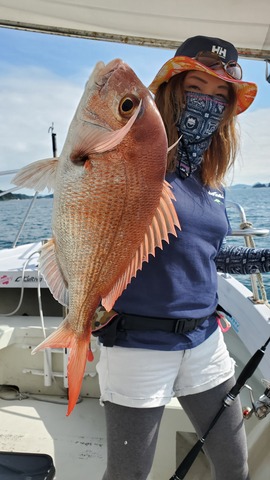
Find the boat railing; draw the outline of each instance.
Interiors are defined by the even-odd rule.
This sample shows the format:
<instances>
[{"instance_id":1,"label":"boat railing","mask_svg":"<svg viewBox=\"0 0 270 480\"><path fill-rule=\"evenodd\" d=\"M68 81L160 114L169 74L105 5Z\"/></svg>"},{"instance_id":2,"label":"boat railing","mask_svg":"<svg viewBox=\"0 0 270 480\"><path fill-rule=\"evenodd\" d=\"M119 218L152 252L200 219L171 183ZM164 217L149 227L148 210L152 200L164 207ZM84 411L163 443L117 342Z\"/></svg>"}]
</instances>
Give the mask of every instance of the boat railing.
<instances>
[{"instance_id":1,"label":"boat railing","mask_svg":"<svg viewBox=\"0 0 270 480\"><path fill-rule=\"evenodd\" d=\"M226 208L230 207L235 209L238 213L240 218L240 224L238 229L233 229L230 236L239 237L243 237L246 246L250 248L256 248L255 241L254 237L264 237L269 235L269 230L265 228L254 228L251 222L247 220L244 208L239 204L237 202L226 200ZM253 294L252 301L255 303L264 303L269 306L268 300L262 274L258 272L250 275L251 288Z\"/></svg>"}]
</instances>

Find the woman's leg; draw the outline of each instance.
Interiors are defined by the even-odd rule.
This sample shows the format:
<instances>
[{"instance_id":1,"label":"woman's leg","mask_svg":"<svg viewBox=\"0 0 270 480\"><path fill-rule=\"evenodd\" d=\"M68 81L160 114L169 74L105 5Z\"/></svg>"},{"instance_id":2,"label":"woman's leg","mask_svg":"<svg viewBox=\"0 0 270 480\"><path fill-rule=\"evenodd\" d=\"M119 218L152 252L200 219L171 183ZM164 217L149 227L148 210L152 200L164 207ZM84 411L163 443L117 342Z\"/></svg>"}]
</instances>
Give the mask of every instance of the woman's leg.
<instances>
[{"instance_id":1,"label":"woman's leg","mask_svg":"<svg viewBox=\"0 0 270 480\"><path fill-rule=\"evenodd\" d=\"M155 451L160 423L164 409L164 406L152 408L132 408L119 405L108 402L104 402L107 428L107 468L102 480L146 480L151 468Z\"/></svg>"},{"instance_id":2,"label":"woman's leg","mask_svg":"<svg viewBox=\"0 0 270 480\"><path fill-rule=\"evenodd\" d=\"M246 437L243 422L243 418L240 400L238 396L231 406L226 408L209 434L206 439L204 450L210 461L212 470L213 480L249 480L247 457L247 452ZM234 377L218 386L204 392L180 397L179 401L191 420L199 436L200 437L205 434L212 421L222 404L222 401L235 383Z\"/></svg>"}]
</instances>

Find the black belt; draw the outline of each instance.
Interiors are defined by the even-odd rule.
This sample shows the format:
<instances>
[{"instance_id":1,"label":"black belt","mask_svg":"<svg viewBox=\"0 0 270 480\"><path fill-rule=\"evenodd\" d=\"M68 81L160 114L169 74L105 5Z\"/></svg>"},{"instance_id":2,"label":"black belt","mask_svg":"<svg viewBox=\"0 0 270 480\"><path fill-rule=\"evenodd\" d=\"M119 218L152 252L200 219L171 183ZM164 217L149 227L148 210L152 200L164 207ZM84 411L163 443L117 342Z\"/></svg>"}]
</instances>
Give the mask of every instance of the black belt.
<instances>
[{"instance_id":1,"label":"black belt","mask_svg":"<svg viewBox=\"0 0 270 480\"><path fill-rule=\"evenodd\" d=\"M169 318L147 317L122 313L117 315L106 325L99 330L93 333L94 336L99 336L105 347L106 346L113 346L118 332L123 332L132 330L137 331L162 331L170 333L182 334L194 330L210 317L208 316L196 319L192 318L183 318L175 319Z\"/></svg>"},{"instance_id":2,"label":"black belt","mask_svg":"<svg viewBox=\"0 0 270 480\"><path fill-rule=\"evenodd\" d=\"M195 329L205 321L209 316L196 319L192 318L183 318L175 319L169 318L147 317L135 315L127 314L119 314L119 322L118 329L123 330L136 330L145 331L158 330L173 333L179 334L187 332Z\"/></svg>"}]
</instances>

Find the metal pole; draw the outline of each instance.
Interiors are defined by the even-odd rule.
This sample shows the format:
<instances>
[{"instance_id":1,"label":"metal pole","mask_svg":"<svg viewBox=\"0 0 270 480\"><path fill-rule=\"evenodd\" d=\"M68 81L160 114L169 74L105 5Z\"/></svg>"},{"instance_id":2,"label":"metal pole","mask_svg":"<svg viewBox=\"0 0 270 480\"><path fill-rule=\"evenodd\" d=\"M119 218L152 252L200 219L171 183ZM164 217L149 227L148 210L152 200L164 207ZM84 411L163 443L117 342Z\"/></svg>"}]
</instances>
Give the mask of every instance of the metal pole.
<instances>
[{"instance_id":1,"label":"metal pole","mask_svg":"<svg viewBox=\"0 0 270 480\"><path fill-rule=\"evenodd\" d=\"M24 218L20 228L13 243L13 246L11 247L15 248L20 236L25 224L29 214L34 204L38 194L36 191L30 203Z\"/></svg>"}]
</instances>

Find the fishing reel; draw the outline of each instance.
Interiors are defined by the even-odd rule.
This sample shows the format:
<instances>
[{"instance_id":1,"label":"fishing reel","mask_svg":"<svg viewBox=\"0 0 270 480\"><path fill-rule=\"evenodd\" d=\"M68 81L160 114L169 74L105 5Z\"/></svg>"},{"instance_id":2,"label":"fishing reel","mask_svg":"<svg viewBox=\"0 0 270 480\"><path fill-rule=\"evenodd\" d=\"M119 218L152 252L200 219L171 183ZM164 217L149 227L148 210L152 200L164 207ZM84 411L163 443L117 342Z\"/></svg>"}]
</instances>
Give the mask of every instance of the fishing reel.
<instances>
[{"instance_id":1,"label":"fishing reel","mask_svg":"<svg viewBox=\"0 0 270 480\"><path fill-rule=\"evenodd\" d=\"M270 412L270 382L262 378L262 383L265 388L264 393L260 396L258 400L254 401L253 391L251 387L247 385L245 385L248 389L250 394L250 398L252 406L252 408L248 407L243 407L243 417L248 420L254 413L259 420L260 420L266 417Z\"/></svg>"}]
</instances>

